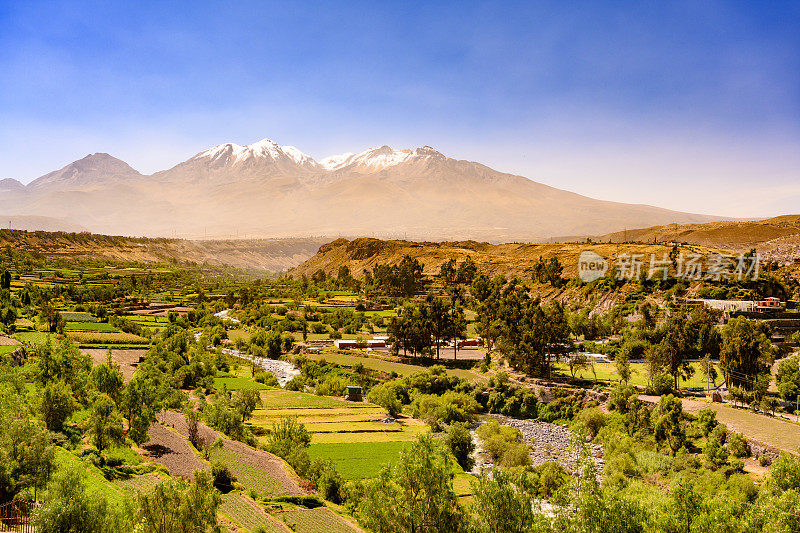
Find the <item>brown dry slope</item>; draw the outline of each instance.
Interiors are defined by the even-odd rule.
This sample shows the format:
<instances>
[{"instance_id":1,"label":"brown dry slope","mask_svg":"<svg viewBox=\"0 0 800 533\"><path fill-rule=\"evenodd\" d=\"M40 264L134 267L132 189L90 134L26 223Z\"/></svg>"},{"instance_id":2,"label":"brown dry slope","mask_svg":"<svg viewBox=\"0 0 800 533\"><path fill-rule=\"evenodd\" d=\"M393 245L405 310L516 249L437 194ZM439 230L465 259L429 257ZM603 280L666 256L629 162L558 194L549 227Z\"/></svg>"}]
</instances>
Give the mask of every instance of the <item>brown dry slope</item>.
<instances>
[{"instance_id":1,"label":"brown dry slope","mask_svg":"<svg viewBox=\"0 0 800 533\"><path fill-rule=\"evenodd\" d=\"M601 242L680 242L739 251L745 251L755 247L764 257L779 259L792 260L800 257L800 215L786 215L768 219L755 221L725 221L696 224L674 224L622 231L603 235L595 239Z\"/></svg>"},{"instance_id":2,"label":"brown dry slope","mask_svg":"<svg viewBox=\"0 0 800 533\"><path fill-rule=\"evenodd\" d=\"M418 260L424 265L424 274L429 275L438 274L441 265L451 258L461 262L469 256L474 260L480 272L490 275L501 274L512 276L528 277L532 273L535 262L541 257L547 260L552 257L557 257L564 267L563 277L576 277L578 258L582 251L591 250L608 259L613 269L615 257L622 253L639 254L648 259L652 253L660 260L673 249L667 244L612 244L562 243L530 244L526 243L491 244L472 241L450 242L418 242L361 238L351 241L340 239L320 247L319 252L301 265L291 270L289 274L296 277L309 276L321 269L329 275L336 275L340 266L348 266L352 275L358 278L363 277L365 269L372 270L376 264L398 264L406 254ZM707 248L700 246L690 249L699 253L709 252ZM688 253L689 248L681 248Z\"/></svg>"},{"instance_id":3,"label":"brown dry slope","mask_svg":"<svg viewBox=\"0 0 800 533\"><path fill-rule=\"evenodd\" d=\"M104 259L116 261L134 261L158 263L182 263L207 264L213 266L229 266L242 269L277 272L286 270L301 263L316 253L319 246L330 239L318 237L275 239L206 240L194 241L180 239L144 238L98 235L100 234L9 230L0 230L0 247L9 246L13 249L39 253L49 257L59 257L81 259Z\"/></svg>"}]
</instances>

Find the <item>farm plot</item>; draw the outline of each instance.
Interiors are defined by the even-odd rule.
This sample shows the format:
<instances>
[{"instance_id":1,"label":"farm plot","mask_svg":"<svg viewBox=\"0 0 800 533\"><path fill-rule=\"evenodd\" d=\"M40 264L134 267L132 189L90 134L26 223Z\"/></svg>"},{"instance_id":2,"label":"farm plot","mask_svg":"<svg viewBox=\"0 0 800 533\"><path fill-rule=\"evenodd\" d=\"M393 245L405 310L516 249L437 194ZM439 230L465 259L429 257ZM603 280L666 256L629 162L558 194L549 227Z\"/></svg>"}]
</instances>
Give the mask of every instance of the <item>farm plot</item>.
<instances>
[{"instance_id":1,"label":"farm plot","mask_svg":"<svg viewBox=\"0 0 800 533\"><path fill-rule=\"evenodd\" d=\"M310 509L298 508L286 511L281 514L281 519L294 531L298 533L352 533L361 531L329 509L320 507L322 508Z\"/></svg>"},{"instance_id":2,"label":"farm plot","mask_svg":"<svg viewBox=\"0 0 800 533\"><path fill-rule=\"evenodd\" d=\"M24 343L36 345L42 345L47 344L48 341L55 343L56 339L55 334L44 332L21 332L14 334L14 338Z\"/></svg>"},{"instance_id":3,"label":"farm plot","mask_svg":"<svg viewBox=\"0 0 800 533\"><path fill-rule=\"evenodd\" d=\"M211 455L212 461L219 461L229 467L238 480L246 489L256 491L259 496L300 495L305 494L290 476L282 460L268 452L254 449L242 443L228 439L223 438L223 447L212 450ZM171 426L181 438L188 436L188 430L183 414L171 411L164 411L159 416L159 420L164 424ZM222 435L204 424L198 424L200 435L207 443L213 443Z\"/></svg>"},{"instance_id":4,"label":"farm plot","mask_svg":"<svg viewBox=\"0 0 800 533\"><path fill-rule=\"evenodd\" d=\"M394 460L405 445L421 433L427 431L427 427L415 420L403 418L390 424L381 421L387 417L385 411L378 406L364 402L356 403L312 394L273 389L262 392L265 405L253 413L252 424L267 428L282 417L292 416L305 425L312 438L309 452L312 456L331 459L345 478L352 479L374 477L382 466Z\"/></svg>"},{"instance_id":5,"label":"farm plot","mask_svg":"<svg viewBox=\"0 0 800 533\"><path fill-rule=\"evenodd\" d=\"M91 332L114 333L121 331L110 324L102 322L87 322L67 322L64 327L64 332Z\"/></svg>"},{"instance_id":6,"label":"farm plot","mask_svg":"<svg viewBox=\"0 0 800 533\"><path fill-rule=\"evenodd\" d=\"M364 442L312 443L309 449L309 454L313 457L320 457L332 460L340 474L346 479L362 479L376 477L383 466L390 464L399 456L401 450L410 445L408 441L392 441L382 442L368 441Z\"/></svg>"},{"instance_id":7,"label":"farm plot","mask_svg":"<svg viewBox=\"0 0 800 533\"><path fill-rule=\"evenodd\" d=\"M244 495L235 492L232 492L222 495L222 503L219 508L219 512L240 527L248 531L252 531L259 527L268 532L273 533L281 533L286 530L265 512L260 506Z\"/></svg>"},{"instance_id":8,"label":"farm plot","mask_svg":"<svg viewBox=\"0 0 800 533\"><path fill-rule=\"evenodd\" d=\"M122 490L134 494L142 492L145 493L153 489L163 479L157 472L143 475L133 476L129 478L114 481L114 484Z\"/></svg>"},{"instance_id":9,"label":"farm plot","mask_svg":"<svg viewBox=\"0 0 800 533\"><path fill-rule=\"evenodd\" d=\"M202 470L208 467L207 463L198 456L195 450L183 436L156 421L151 426L148 432L150 440L142 446L146 456L152 460L165 466L172 476L191 480L196 470Z\"/></svg>"},{"instance_id":10,"label":"farm plot","mask_svg":"<svg viewBox=\"0 0 800 533\"><path fill-rule=\"evenodd\" d=\"M112 360L118 364L126 382L132 378L140 359L146 354L147 350L141 349L111 349ZM107 359L108 349L100 348L86 348L81 351L91 356L95 365L105 363Z\"/></svg>"},{"instance_id":11,"label":"farm plot","mask_svg":"<svg viewBox=\"0 0 800 533\"><path fill-rule=\"evenodd\" d=\"M134 334L122 332L104 332L82 331L67 331L66 336L72 341L82 345L99 344L101 345L146 344L150 343L148 339Z\"/></svg>"},{"instance_id":12,"label":"farm plot","mask_svg":"<svg viewBox=\"0 0 800 533\"><path fill-rule=\"evenodd\" d=\"M360 363L367 368L381 372L388 373L394 372L401 376L407 376L425 369L424 367L366 356L362 356L332 352L324 352L326 353L308 354L309 358L317 360L325 360L330 363L334 363L350 367ZM471 382L485 382L487 378L479 374L463 369L448 369L447 374L463 378Z\"/></svg>"},{"instance_id":13,"label":"farm plot","mask_svg":"<svg viewBox=\"0 0 800 533\"><path fill-rule=\"evenodd\" d=\"M96 322L99 320L97 318L89 313L85 312L60 312L62 318L67 322Z\"/></svg>"}]
</instances>

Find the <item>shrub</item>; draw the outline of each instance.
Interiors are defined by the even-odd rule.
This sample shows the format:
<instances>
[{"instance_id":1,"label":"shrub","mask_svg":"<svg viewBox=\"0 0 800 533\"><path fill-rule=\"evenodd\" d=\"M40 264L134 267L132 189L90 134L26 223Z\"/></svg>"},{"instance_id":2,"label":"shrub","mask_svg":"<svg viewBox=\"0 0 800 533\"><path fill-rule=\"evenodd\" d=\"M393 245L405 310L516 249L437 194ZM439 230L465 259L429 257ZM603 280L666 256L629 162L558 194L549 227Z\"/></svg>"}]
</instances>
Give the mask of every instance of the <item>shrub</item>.
<instances>
[{"instance_id":1,"label":"shrub","mask_svg":"<svg viewBox=\"0 0 800 533\"><path fill-rule=\"evenodd\" d=\"M367 397L369 401L382 407L387 410L389 416L395 417L400 413L402 406L397 393L396 388L393 382L388 382L376 386L371 389Z\"/></svg>"},{"instance_id":2,"label":"shrub","mask_svg":"<svg viewBox=\"0 0 800 533\"><path fill-rule=\"evenodd\" d=\"M272 373L266 372L257 372L254 377L254 380L259 383L269 386L278 386L279 384L277 379Z\"/></svg>"},{"instance_id":3,"label":"shrub","mask_svg":"<svg viewBox=\"0 0 800 533\"><path fill-rule=\"evenodd\" d=\"M214 462L212 466L212 474L213 486L222 493L226 493L233 489L233 484L236 480L236 478L227 466L219 462Z\"/></svg>"},{"instance_id":4,"label":"shrub","mask_svg":"<svg viewBox=\"0 0 800 533\"><path fill-rule=\"evenodd\" d=\"M610 410L615 410L624 413L626 412L629 398L637 395L637 390L632 386L624 384L618 384L611 392L608 406Z\"/></svg>"},{"instance_id":5,"label":"shrub","mask_svg":"<svg viewBox=\"0 0 800 533\"><path fill-rule=\"evenodd\" d=\"M706 436L707 438L717 425L718 423L716 419L716 411L710 408L704 408L699 410L697 417L698 424L705 437Z\"/></svg>"},{"instance_id":6,"label":"shrub","mask_svg":"<svg viewBox=\"0 0 800 533\"><path fill-rule=\"evenodd\" d=\"M590 409L586 409L581 412L578 417L578 422L579 426L586 430L589 437L593 440L597 435L600 430L606 423L606 417L598 408L591 408Z\"/></svg>"},{"instance_id":7,"label":"shrub","mask_svg":"<svg viewBox=\"0 0 800 533\"><path fill-rule=\"evenodd\" d=\"M669 394L672 390L673 384L673 380L669 375L663 374L656 374L651 377L650 383L647 389L647 393L649 394L661 396L662 395Z\"/></svg>"},{"instance_id":8,"label":"shrub","mask_svg":"<svg viewBox=\"0 0 800 533\"><path fill-rule=\"evenodd\" d=\"M748 441L739 433L732 433L728 438L727 446L728 446L730 452L734 457L741 458L749 457L751 455L751 451Z\"/></svg>"},{"instance_id":9,"label":"shrub","mask_svg":"<svg viewBox=\"0 0 800 533\"><path fill-rule=\"evenodd\" d=\"M460 466L466 471L471 469L474 461L470 455L475 448L469 429L468 425L464 423L454 422L448 429L445 439L445 443L453 454Z\"/></svg>"}]
</instances>

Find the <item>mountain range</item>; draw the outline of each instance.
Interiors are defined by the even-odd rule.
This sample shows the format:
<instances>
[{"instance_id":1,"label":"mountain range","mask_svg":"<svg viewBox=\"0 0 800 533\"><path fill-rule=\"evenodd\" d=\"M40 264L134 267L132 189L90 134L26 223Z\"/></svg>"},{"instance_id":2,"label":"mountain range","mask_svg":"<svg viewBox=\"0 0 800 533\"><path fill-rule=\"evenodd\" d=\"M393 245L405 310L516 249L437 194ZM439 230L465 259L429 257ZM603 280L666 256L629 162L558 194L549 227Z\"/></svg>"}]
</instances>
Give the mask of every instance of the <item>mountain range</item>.
<instances>
[{"instance_id":1,"label":"mountain range","mask_svg":"<svg viewBox=\"0 0 800 533\"><path fill-rule=\"evenodd\" d=\"M33 181L26 186L13 179L0 180L0 217L37 216L107 234L202 238L366 235L436 240L455 239L480 239L494 242L543 240L565 235L586 236L671 223L699 223L720 219L712 216L679 212L646 205L602 201L541 184L521 176L500 172L478 163L450 158L428 146L398 151L387 146L315 160L292 146L281 146L267 139L245 146L229 143L210 148L171 168L148 175L141 174L126 163L106 153L94 153Z\"/></svg>"}]
</instances>

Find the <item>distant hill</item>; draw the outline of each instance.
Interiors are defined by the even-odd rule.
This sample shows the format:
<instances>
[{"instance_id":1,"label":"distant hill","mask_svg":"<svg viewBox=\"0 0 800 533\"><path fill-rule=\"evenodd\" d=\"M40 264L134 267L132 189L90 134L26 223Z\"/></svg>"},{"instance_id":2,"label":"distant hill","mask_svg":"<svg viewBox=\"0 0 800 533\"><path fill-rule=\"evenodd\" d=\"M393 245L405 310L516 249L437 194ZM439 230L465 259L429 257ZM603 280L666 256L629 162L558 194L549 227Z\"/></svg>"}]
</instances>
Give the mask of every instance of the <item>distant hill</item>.
<instances>
[{"instance_id":1,"label":"distant hill","mask_svg":"<svg viewBox=\"0 0 800 533\"><path fill-rule=\"evenodd\" d=\"M793 260L800 257L800 215L786 215L763 220L751 221L726 221L684 225L674 224L615 232L596 237L595 240L602 242L681 242L740 251L745 251L755 248L765 257L783 260Z\"/></svg>"},{"instance_id":2,"label":"distant hill","mask_svg":"<svg viewBox=\"0 0 800 533\"><path fill-rule=\"evenodd\" d=\"M61 219L41 216L5 215L0 215L0 226L4 229L12 229L30 231L39 231L56 232L60 231L67 232L86 232L87 228L75 223Z\"/></svg>"},{"instance_id":3,"label":"distant hill","mask_svg":"<svg viewBox=\"0 0 800 533\"><path fill-rule=\"evenodd\" d=\"M347 266L354 277L362 279L365 269L372 270L376 264L398 264L406 254L418 260L424 265L424 274L437 275L442 264L452 258L460 262L470 256L481 272L491 275L500 274L511 276L530 277L535 263L541 256L546 260L556 256L564 267L564 277L577 277L578 257L583 250L591 250L613 263L619 253L642 254L649 259L651 253L661 258L673 248L665 244L613 244L558 243L528 244L522 243L494 244L471 241L451 242L414 242L398 240L381 240L370 238L360 238L355 240L339 239L319 248L319 252L299 266L290 270L289 274L295 277L311 276L320 269L334 277L341 266ZM701 247L690 247L698 253L706 253L709 249Z\"/></svg>"},{"instance_id":4,"label":"distant hill","mask_svg":"<svg viewBox=\"0 0 800 533\"><path fill-rule=\"evenodd\" d=\"M120 261L209 264L215 266L229 266L242 269L281 272L299 264L313 255L325 240L318 238L192 241L177 239L158 239L111 236L85 233L48 232L38 231L0 230L0 247L10 246L14 249L40 253L46 256L82 259L97 258Z\"/></svg>"},{"instance_id":5,"label":"distant hill","mask_svg":"<svg viewBox=\"0 0 800 533\"><path fill-rule=\"evenodd\" d=\"M98 233L199 238L241 235L268 237L362 235L429 240L541 241L559 235L589 235L658 224L707 222L720 217L679 212L651 206L597 200L532 181L526 177L500 172L475 162L449 158L429 146L399 151L387 146L316 160L291 146L281 146L267 139L247 146L226 143L207 149L165 171L144 175L107 153L94 153L22 186L12 179L0 183L0 213L54 217L68 221Z\"/></svg>"}]
</instances>

